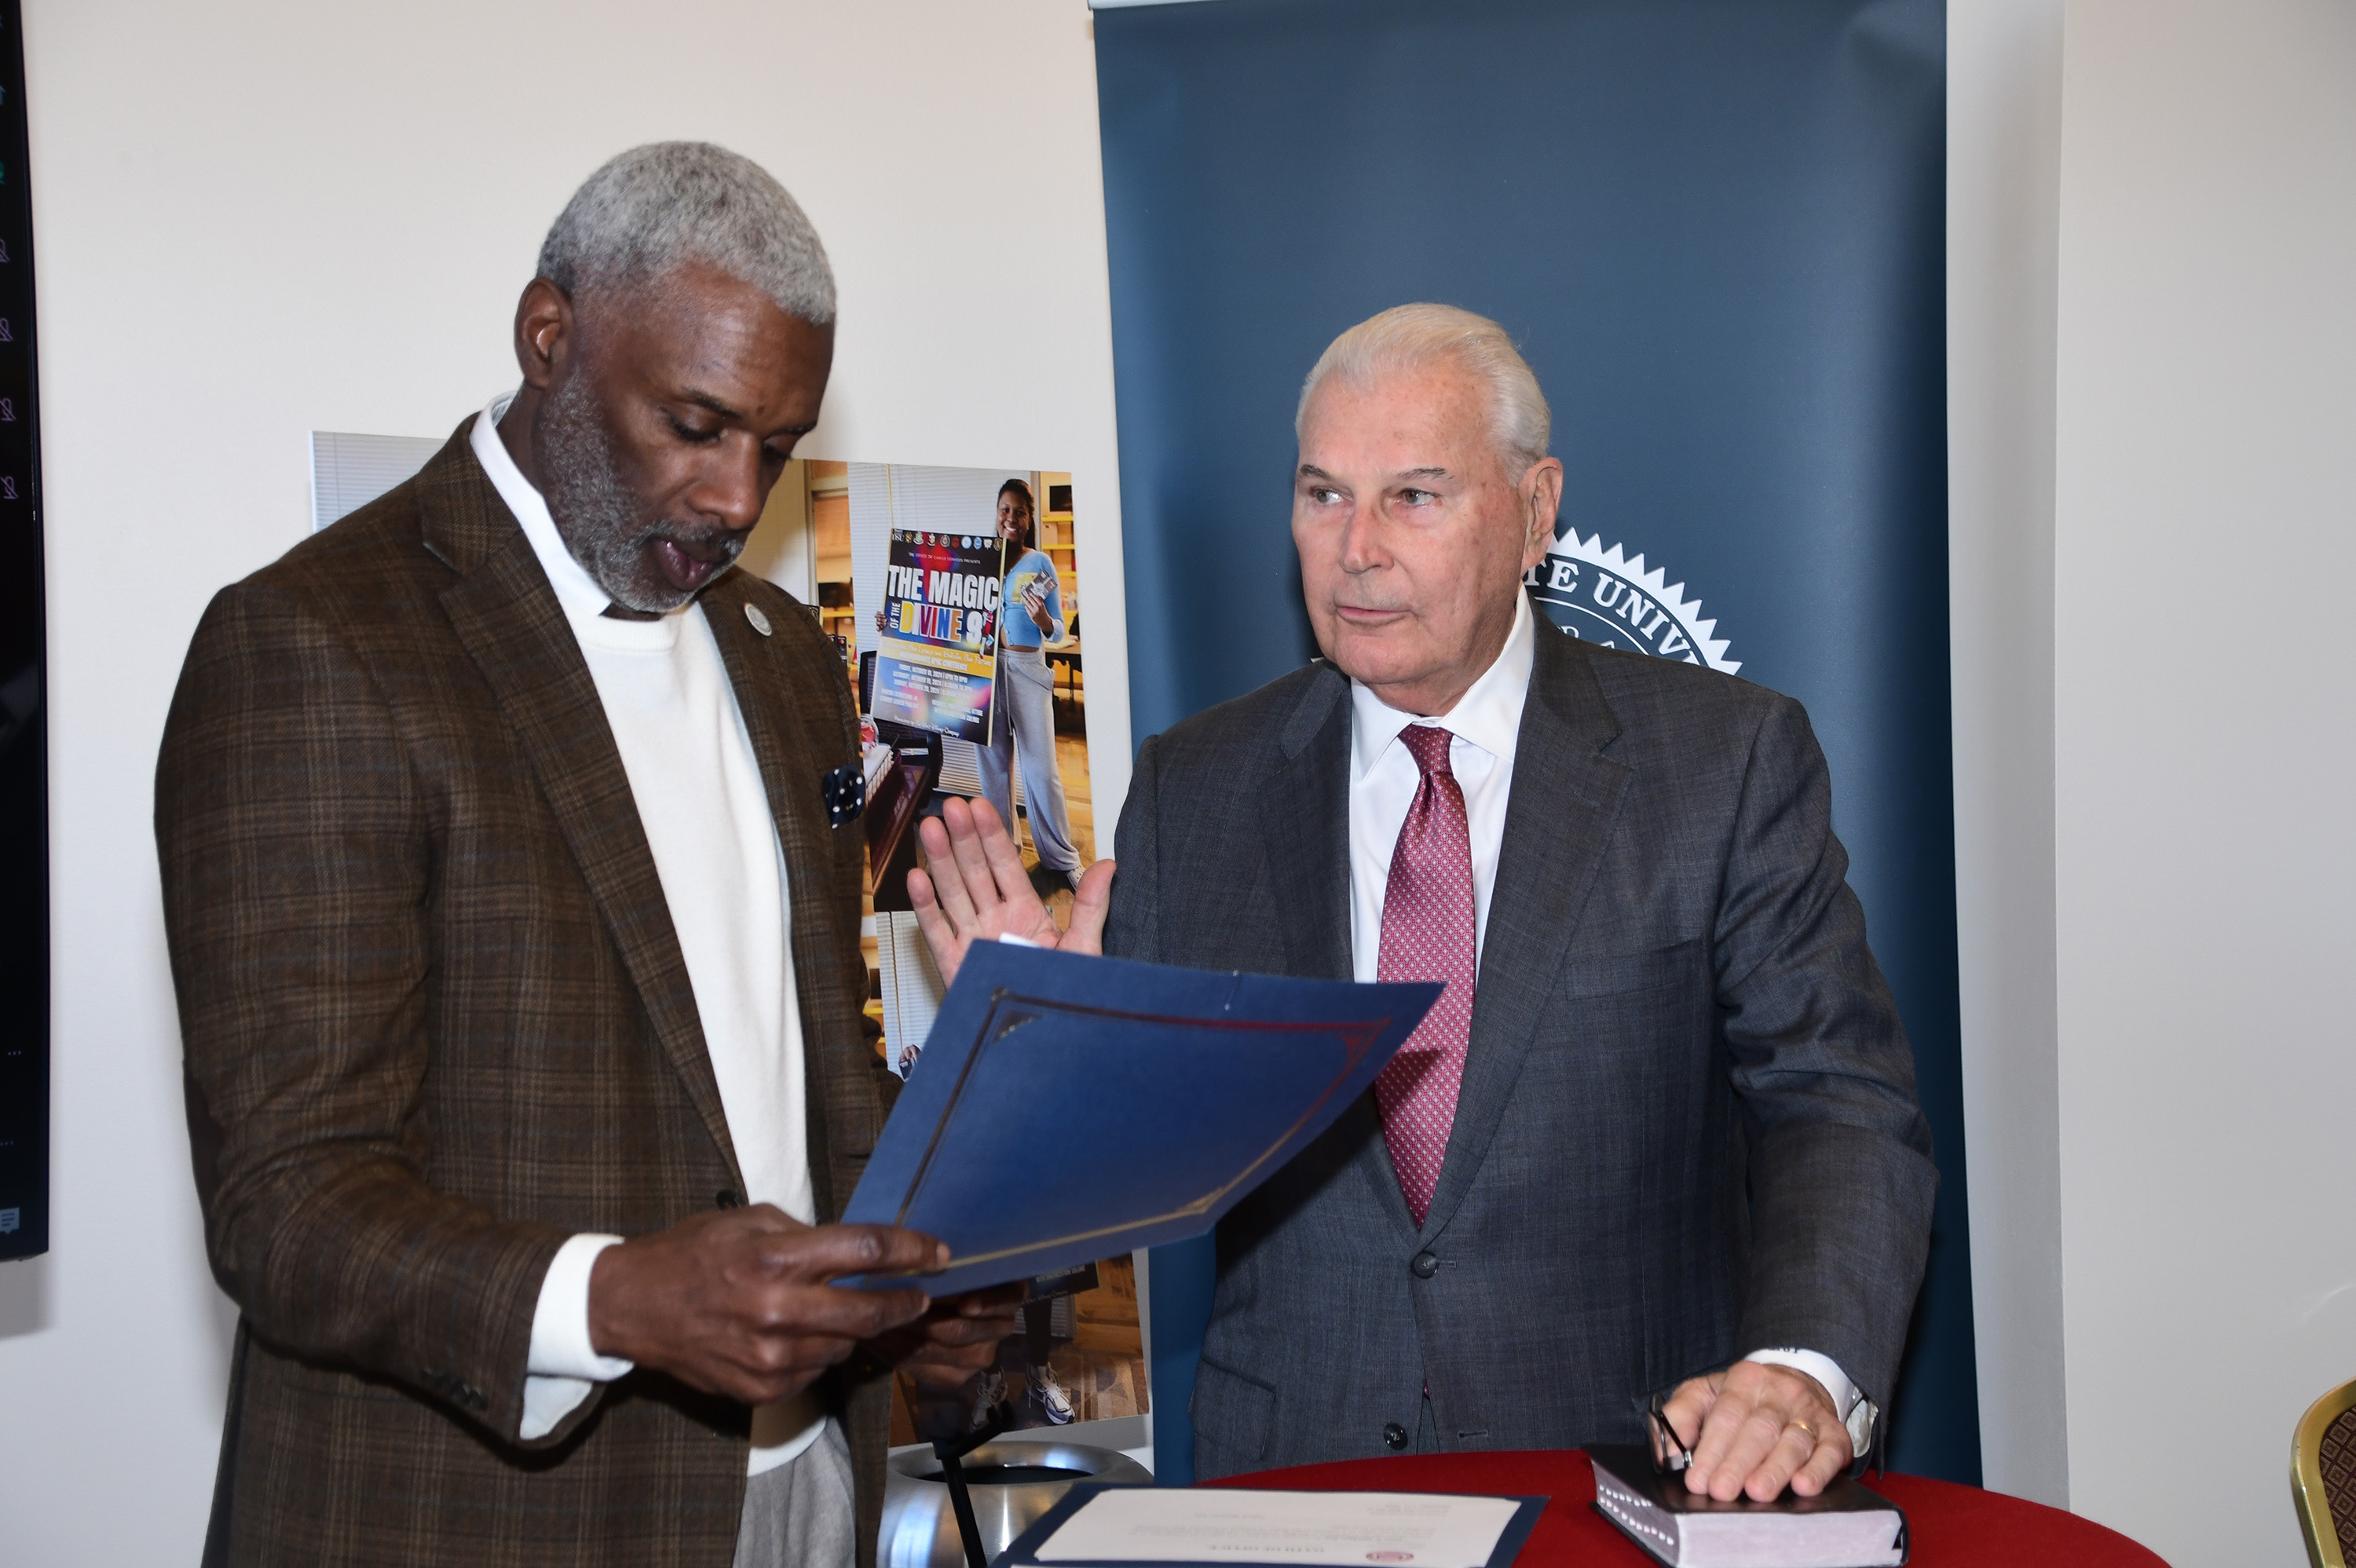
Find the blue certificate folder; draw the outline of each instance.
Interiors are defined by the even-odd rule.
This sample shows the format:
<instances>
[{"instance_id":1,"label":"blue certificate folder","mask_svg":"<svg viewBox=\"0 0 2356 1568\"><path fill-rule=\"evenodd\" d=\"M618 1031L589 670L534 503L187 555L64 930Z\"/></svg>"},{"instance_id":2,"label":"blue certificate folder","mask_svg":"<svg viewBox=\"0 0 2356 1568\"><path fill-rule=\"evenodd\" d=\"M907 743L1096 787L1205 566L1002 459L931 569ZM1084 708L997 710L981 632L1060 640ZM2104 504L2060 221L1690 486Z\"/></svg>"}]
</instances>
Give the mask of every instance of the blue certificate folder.
<instances>
[{"instance_id":1,"label":"blue certificate folder","mask_svg":"<svg viewBox=\"0 0 2356 1568\"><path fill-rule=\"evenodd\" d=\"M843 1216L845 1221L896 1224L936 1235L952 1247L952 1266L920 1282L937 1297L989 1286L1200 1234L1327 1127L1369 1085L1440 994L1435 983L1365 985L1205 972L990 942L972 944Z\"/></svg>"}]
</instances>

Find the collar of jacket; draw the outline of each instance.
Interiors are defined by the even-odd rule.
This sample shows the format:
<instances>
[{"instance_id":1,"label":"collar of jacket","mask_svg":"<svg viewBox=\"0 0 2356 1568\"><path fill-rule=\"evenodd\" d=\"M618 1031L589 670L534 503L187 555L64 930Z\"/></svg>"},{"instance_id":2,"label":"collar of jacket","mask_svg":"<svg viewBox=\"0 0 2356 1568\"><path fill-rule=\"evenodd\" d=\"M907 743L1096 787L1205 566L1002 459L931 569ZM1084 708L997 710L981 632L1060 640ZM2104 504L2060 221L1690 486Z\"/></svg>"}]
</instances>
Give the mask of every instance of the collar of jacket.
<instances>
[{"instance_id":1,"label":"collar of jacket","mask_svg":"<svg viewBox=\"0 0 2356 1568\"><path fill-rule=\"evenodd\" d=\"M423 546L456 575L439 597L457 638L479 668L524 752L573 856L616 941L653 1028L741 1191L744 1186L683 958L649 846L594 679L535 551L470 448L471 414L416 477L415 499Z\"/></svg>"},{"instance_id":2,"label":"collar of jacket","mask_svg":"<svg viewBox=\"0 0 2356 1568\"><path fill-rule=\"evenodd\" d=\"M1448 1150L1420 1237L1428 1243L1446 1227L1469 1190L1498 1126L1580 918L1633 770L1609 754L1622 728L1595 677L1590 651L1541 618L1534 647L1531 683L1517 739L1504 841L1478 979L1467 1059ZM1277 883L1297 902L1298 917L1286 923L1288 973L1335 978L1351 976L1348 832L1349 680L1322 660L1278 732L1280 763L1268 788L1267 848ZM1415 1232L1378 1136L1365 1139L1356 1162L1398 1226Z\"/></svg>"}]
</instances>

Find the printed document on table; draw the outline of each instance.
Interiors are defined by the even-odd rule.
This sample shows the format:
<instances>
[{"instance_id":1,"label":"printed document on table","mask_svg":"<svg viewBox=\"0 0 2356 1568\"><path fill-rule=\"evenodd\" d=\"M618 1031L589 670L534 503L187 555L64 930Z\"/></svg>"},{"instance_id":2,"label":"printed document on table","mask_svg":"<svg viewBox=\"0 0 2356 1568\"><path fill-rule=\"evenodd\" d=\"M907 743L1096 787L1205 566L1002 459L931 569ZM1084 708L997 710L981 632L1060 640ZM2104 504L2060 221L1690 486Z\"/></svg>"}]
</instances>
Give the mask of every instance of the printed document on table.
<instances>
[{"instance_id":1,"label":"printed document on table","mask_svg":"<svg viewBox=\"0 0 2356 1568\"><path fill-rule=\"evenodd\" d=\"M1137 1488L1108 1488L1094 1495L1034 1551L1040 1563L1277 1563L1359 1568L1369 1563L1411 1564L1413 1568L1485 1568L1521 1506L1516 1499L1417 1493L1270 1491L1267 1490Z\"/></svg>"}]
</instances>

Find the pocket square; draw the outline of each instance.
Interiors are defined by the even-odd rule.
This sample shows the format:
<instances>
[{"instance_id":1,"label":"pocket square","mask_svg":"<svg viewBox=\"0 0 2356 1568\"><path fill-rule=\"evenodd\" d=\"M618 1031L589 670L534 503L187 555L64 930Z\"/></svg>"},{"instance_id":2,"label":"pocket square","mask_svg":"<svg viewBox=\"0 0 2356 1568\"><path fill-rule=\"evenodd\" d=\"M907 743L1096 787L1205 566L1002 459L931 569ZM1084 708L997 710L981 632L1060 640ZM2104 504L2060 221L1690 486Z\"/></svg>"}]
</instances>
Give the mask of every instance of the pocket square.
<instances>
[{"instance_id":1,"label":"pocket square","mask_svg":"<svg viewBox=\"0 0 2356 1568\"><path fill-rule=\"evenodd\" d=\"M839 827L859 817L863 810L866 781L862 771L857 764L847 764L830 770L823 776L821 791L830 827Z\"/></svg>"}]
</instances>

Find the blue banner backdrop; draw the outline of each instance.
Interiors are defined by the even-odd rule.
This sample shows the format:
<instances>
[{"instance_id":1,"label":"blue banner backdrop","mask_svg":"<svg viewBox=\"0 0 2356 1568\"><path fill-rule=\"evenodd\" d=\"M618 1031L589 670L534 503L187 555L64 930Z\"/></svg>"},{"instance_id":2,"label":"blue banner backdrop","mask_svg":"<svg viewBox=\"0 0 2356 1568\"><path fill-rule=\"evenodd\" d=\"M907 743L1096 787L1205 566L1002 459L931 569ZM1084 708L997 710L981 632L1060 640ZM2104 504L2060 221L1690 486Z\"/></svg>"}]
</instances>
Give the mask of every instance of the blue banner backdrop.
<instances>
[{"instance_id":1,"label":"blue banner backdrop","mask_svg":"<svg viewBox=\"0 0 2356 1568\"><path fill-rule=\"evenodd\" d=\"M1934 0L1203 0L1095 16L1112 293L1134 733L1141 737L1279 676L1312 655L1288 530L1292 409L1304 372L1340 329L1406 300L1451 302L1499 319L1522 345L1550 400L1567 481L1558 556L1539 574L1551 613L1578 635L1733 670L1805 702L1831 762L1838 832L1911 1034L1943 1178L1930 1269L1892 1417L1892 1467L1975 1483L1980 1476L1958 1051L1947 615L1944 300L1944 5ZM1160 1249L1151 1269L1156 1451L1162 1480L1192 1478L1187 1402L1210 1292L1209 1246Z\"/></svg>"}]
</instances>

